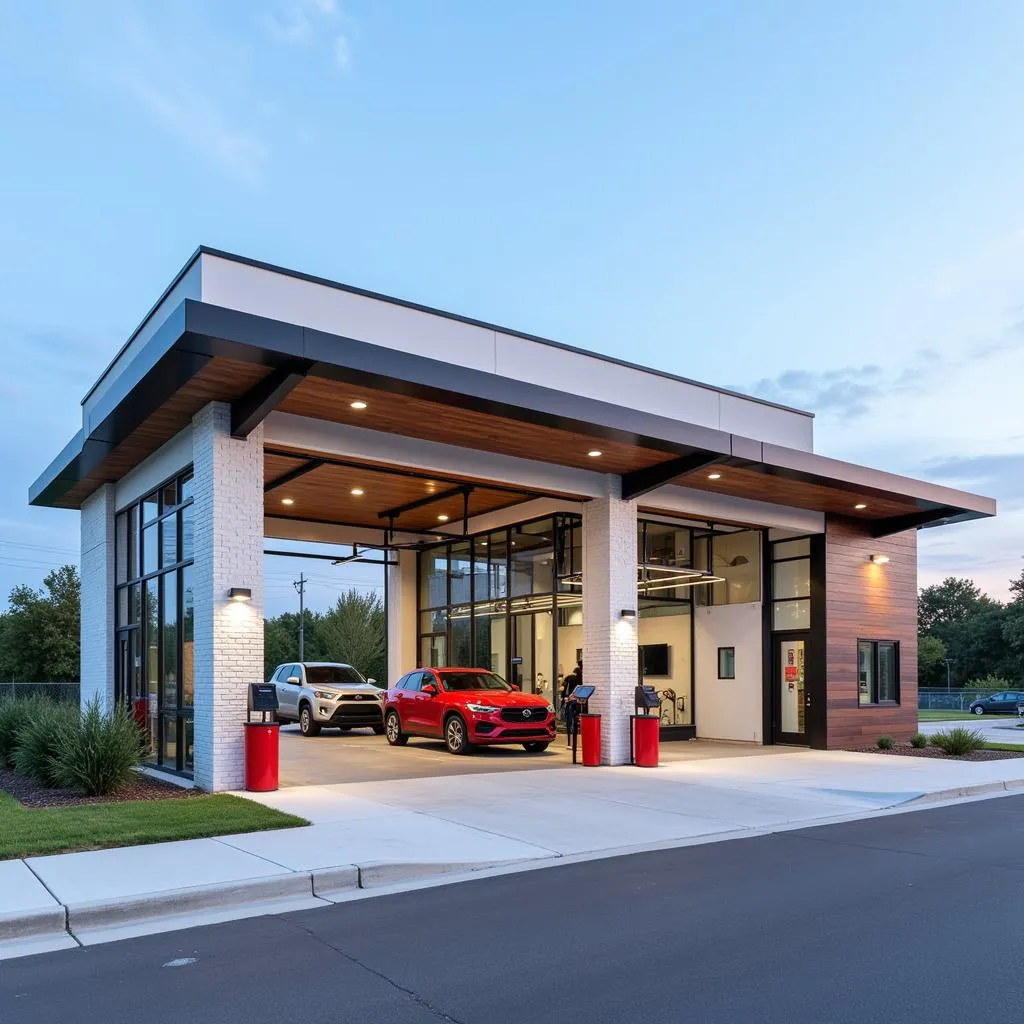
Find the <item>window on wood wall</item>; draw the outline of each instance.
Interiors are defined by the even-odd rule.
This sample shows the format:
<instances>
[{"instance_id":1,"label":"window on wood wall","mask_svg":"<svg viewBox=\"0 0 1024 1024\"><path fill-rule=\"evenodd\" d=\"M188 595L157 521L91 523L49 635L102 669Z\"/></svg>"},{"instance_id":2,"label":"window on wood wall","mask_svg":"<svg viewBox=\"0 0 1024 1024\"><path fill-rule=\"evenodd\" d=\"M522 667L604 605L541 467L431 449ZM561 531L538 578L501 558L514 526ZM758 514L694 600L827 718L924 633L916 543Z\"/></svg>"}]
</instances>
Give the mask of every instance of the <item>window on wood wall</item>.
<instances>
[{"instance_id":1,"label":"window on wood wall","mask_svg":"<svg viewBox=\"0 0 1024 1024\"><path fill-rule=\"evenodd\" d=\"M896 641L858 640L858 703L862 706L899 703L899 645Z\"/></svg>"}]
</instances>

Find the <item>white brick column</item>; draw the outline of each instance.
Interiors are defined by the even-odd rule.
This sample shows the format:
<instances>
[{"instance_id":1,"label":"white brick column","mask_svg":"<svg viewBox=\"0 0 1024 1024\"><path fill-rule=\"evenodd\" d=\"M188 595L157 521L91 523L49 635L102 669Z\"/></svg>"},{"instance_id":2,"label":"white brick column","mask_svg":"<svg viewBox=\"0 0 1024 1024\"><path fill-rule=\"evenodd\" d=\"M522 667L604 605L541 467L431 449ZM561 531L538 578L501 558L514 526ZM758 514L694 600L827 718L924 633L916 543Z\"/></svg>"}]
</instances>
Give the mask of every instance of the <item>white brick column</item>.
<instances>
[{"instance_id":1,"label":"white brick column","mask_svg":"<svg viewBox=\"0 0 1024 1024\"><path fill-rule=\"evenodd\" d=\"M260 425L244 441L230 437L230 405L211 402L193 418L194 505L195 739L195 780L197 787L210 791L241 788L244 782L243 724L246 718L249 684L263 680L263 429ZM229 601L228 592L231 587L250 588L253 597L247 602Z\"/></svg>"},{"instance_id":2,"label":"white brick column","mask_svg":"<svg viewBox=\"0 0 1024 1024\"><path fill-rule=\"evenodd\" d=\"M388 672L387 685L393 685L403 674L416 668L418 663L416 614L417 610L417 554L413 551L400 550L388 553L388 558L397 558L398 564L387 568L387 632ZM384 685L385 680L378 680L379 684Z\"/></svg>"},{"instance_id":3,"label":"white brick column","mask_svg":"<svg viewBox=\"0 0 1024 1024\"><path fill-rule=\"evenodd\" d=\"M586 503L583 510L583 596L584 682L597 688L589 704L590 711L603 715L601 764L627 764L629 756L629 715L633 713L634 692L638 677L637 618L622 618L623 609L637 609L637 547L636 502L621 500L621 478L609 475L606 479L606 495Z\"/></svg>"},{"instance_id":4,"label":"white brick column","mask_svg":"<svg viewBox=\"0 0 1024 1024\"><path fill-rule=\"evenodd\" d=\"M114 531L115 487L106 483L86 499L81 508L81 539L80 692L82 707L97 696L105 710L113 705L115 687L114 564L115 550Z\"/></svg>"}]
</instances>

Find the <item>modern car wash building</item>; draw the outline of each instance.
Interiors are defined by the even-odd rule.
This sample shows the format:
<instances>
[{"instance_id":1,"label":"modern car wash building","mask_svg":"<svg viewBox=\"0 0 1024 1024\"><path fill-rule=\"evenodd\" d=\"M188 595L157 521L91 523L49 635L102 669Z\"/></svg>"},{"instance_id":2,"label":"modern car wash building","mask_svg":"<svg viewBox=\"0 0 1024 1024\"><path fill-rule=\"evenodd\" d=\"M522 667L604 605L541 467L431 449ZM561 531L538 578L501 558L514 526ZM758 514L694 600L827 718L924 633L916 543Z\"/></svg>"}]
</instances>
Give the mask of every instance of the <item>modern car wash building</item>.
<instances>
[{"instance_id":1,"label":"modern car wash building","mask_svg":"<svg viewBox=\"0 0 1024 1024\"><path fill-rule=\"evenodd\" d=\"M996 514L990 499L815 455L810 414L524 334L201 247L180 272L84 398L81 429L31 488L32 504L81 510L82 697L132 698L146 709L153 761L213 791L241 786L248 684L263 677L263 547L269 538L336 543L385 554L389 680L420 666L485 666L557 702L562 678L583 658L585 680L597 687L590 709L603 714L602 761L624 763L637 677L657 687L664 735L831 747L868 744L884 733L904 738L916 729L916 530Z\"/></svg>"}]
</instances>

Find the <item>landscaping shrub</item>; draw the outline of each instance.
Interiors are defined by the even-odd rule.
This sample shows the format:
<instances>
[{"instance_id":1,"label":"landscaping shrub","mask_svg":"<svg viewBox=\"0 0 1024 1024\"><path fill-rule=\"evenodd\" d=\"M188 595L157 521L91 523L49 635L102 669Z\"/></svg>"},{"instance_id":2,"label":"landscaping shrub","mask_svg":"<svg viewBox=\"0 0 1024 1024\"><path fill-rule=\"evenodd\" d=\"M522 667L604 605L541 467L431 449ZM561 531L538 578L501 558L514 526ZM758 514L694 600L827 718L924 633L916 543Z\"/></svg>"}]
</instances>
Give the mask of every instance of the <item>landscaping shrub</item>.
<instances>
[{"instance_id":1,"label":"landscaping shrub","mask_svg":"<svg viewBox=\"0 0 1024 1024\"><path fill-rule=\"evenodd\" d=\"M931 743L949 755L959 757L971 752L983 749L986 742L983 735L977 730L965 727L957 727L932 734Z\"/></svg>"},{"instance_id":2,"label":"landscaping shrub","mask_svg":"<svg viewBox=\"0 0 1024 1024\"><path fill-rule=\"evenodd\" d=\"M14 767L16 771L33 779L44 785L53 787L61 785L56 773L57 762L78 729L80 711L75 706L52 703L44 699L35 704L28 713L18 735L14 755Z\"/></svg>"},{"instance_id":3,"label":"landscaping shrub","mask_svg":"<svg viewBox=\"0 0 1024 1024\"><path fill-rule=\"evenodd\" d=\"M928 743L928 737L924 734L920 732L915 732L910 738L910 743L913 748L918 749L922 749L926 747Z\"/></svg>"},{"instance_id":4,"label":"landscaping shrub","mask_svg":"<svg viewBox=\"0 0 1024 1024\"><path fill-rule=\"evenodd\" d=\"M98 700L94 700L86 708L75 728L67 735L65 744L56 756L52 774L60 785L81 789L87 795L103 795L116 791L128 781L145 752L143 736L127 707L119 703L110 712L102 713Z\"/></svg>"},{"instance_id":5,"label":"landscaping shrub","mask_svg":"<svg viewBox=\"0 0 1024 1024\"><path fill-rule=\"evenodd\" d=\"M50 702L39 696L24 699L10 698L0 701L0 767L13 768L15 755L21 735L39 708L45 706L53 706Z\"/></svg>"},{"instance_id":6,"label":"landscaping shrub","mask_svg":"<svg viewBox=\"0 0 1024 1024\"><path fill-rule=\"evenodd\" d=\"M891 736L885 735L878 738L877 743L878 748L884 750L889 750L894 748L895 744L895 740Z\"/></svg>"}]
</instances>

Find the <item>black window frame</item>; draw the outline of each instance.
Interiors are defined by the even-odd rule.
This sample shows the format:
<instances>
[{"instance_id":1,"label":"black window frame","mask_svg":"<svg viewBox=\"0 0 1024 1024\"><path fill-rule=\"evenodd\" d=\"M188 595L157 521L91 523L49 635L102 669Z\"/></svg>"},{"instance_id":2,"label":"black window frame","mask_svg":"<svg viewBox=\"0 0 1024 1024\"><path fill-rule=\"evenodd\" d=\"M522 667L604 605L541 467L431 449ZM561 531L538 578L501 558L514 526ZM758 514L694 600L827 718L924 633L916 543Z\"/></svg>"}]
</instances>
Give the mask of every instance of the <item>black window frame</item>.
<instances>
[{"instance_id":1,"label":"black window frame","mask_svg":"<svg viewBox=\"0 0 1024 1024\"><path fill-rule=\"evenodd\" d=\"M157 594L155 655L157 675L155 727L152 753L146 758L149 766L189 778L193 776L194 732L195 665L194 654L194 618L192 622L192 660L190 666L185 656L185 579L194 562L194 550L185 557L185 509L192 510L194 467L187 465L115 512L115 584L113 593L115 648L119 653L124 640L137 655L138 665L130 668L130 677L125 679L120 657L116 666L115 691L119 700L145 699L147 703L147 723L151 720L149 709L148 668L150 619L143 597L149 583ZM175 703L166 705L165 695L167 661L164 650L167 635L173 635L176 648L173 663L175 678ZM146 528L155 529L157 537L155 566L145 565L143 540ZM165 581L169 576L174 578L174 624L164 614ZM162 563L165 546L162 533L171 527L175 532L173 562ZM192 704L184 703L186 670L191 673ZM136 591L140 600L139 614L132 622ZM128 607L127 621L121 621L122 602ZM143 512L147 505L156 510L148 519ZM126 541L123 551L118 539L122 531ZM166 749L173 736L173 753ZM173 492L174 502L168 502L168 492ZM189 575L194 589L195 574ZM192 613L195 609L193 588Z\"/></svg>"},{"instance_id":2,"label":"black window frame","mask_svg":"<svg viewBox=\"0 0 1024 1024\"><path fill-rule=\"evenodd\" d=\"M899 641L888 639L878 639L858 638L856 643L857 685L857 704L859 708L896 707L901 705L901 654ZM893 667L895 699L879 700L880 661L879 653L882 648L892 649L893 655ZM862 700L860 686L860 657L862 645L870 647L871 666L872 670L870 700Z\"/></svg>"}]
</instances>

